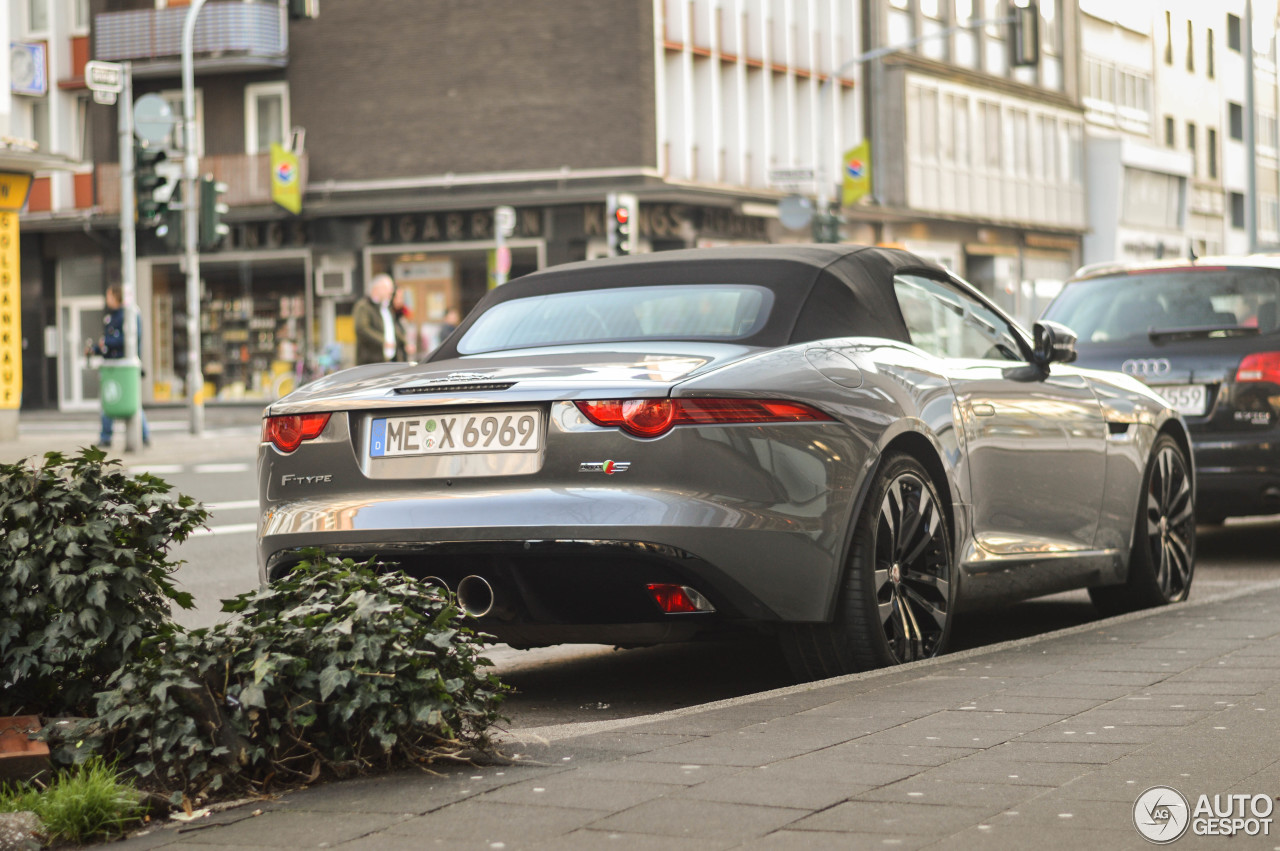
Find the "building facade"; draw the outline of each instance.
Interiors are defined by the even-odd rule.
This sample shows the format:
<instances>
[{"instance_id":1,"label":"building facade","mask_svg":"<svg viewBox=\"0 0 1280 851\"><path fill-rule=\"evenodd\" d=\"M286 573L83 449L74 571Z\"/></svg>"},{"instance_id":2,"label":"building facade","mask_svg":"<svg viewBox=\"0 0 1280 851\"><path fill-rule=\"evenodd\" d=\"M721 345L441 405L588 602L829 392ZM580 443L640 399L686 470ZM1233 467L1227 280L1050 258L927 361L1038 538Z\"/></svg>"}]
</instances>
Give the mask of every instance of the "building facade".
<instances>
[{"instance_id":1,"label":"building facade","mask_svg":"<svg viewBox=\"0 0 1280 851\"><path fill-rule=\"evenodd\" d=\"M54 288L59 270L56 247L38 235L55 218L79 229L93 210L93 171L88 133L90 102L83 81L83 66L89 54L90 17L88 0L11 0L0 17L10 52L0 91L0 171L32 174L25 208L20 217L22 388L23 406L50 407L58 405L58 387L64 384L87 387L96 397L96 374L88 369L80 353L85 337L99 337L102 329L103 303L100 277L80 281L68 266L67 291L85 299L60 311Z\"/></svg>"},{"instance_id":2,"label":"building facade","mask_svg":"<svg viewBox=\"0 0 1280 851\"><path fill-rule=\"evenodd\" d=\"M1207 242L1221 246L1221 189L1212 190L1213 181L1203 174L1202 195L1193 200L1193 157L1178 145L1158 143L1155 133L1162 128L1162 100L1157 97L1156 46L1157 7L1153 2L1109 3L1102 0L1081 0L1082 62L1082 101L1085 107L1089 218L1091 229L1084 239L1084 263L1147 259L1184 255L1189 248L1188 229L1191 208L1199 210L1200 222L1210 235L1213 231L1213 203L1217 200L1217 236L1207 236ZM1207 44L1213 33L1205 33L1205 73L1194 79L1180 66L1176 73L1186 76L1182 83L1194 87L1195 97L1188 99L1188 110L1203 109L1198 99L1212 78L1206 68L1216 60ZM1217 122L1208 116L1188 115L1175 122L1174 134L1186 127L1210 140L1217 138ZM1216 113L1215 97L1206 107ZM1214 160L1206 154L1205 162L1215 169Z\"/></svg>"},{"instance_id":3,"label":"building facade","mask_svg":"<svg viewBox=\"0 0 1280 851\"><path fill-rule=\"evenodd\" d=\"M864 136L871 142L872 195L844 211L853 240L898 243L953 268L1023 320L1032 319L1081 261L1081 239L1087 229L1084 165L1084 123L1078 88L1078 11L1074 0L1040 0L1039 63L1025 67L1015 66L1009 3L998 0L868 0L864 5L865 51L920 40L917 45L866 63L863 111L869 120Z\"/></svg>"},{"instance_id":4,"label":"building facade","mask_svg":"<svg viewBox=\"0 0 1280 851\"><path fill-rule=\"evenodd\" d=\"M1254 79L1253 110L1248 110L1249 39L1246 34L1246 1L1206 4L1185 0L1150 0L1123 4L1081 0L1084 100L1088 128L1090 233L1085 238L1085 263L1146 260L1179 256L1247 253L1250 249L1248 221L1249 171L1254 170L1255 247L1280 244L1280 189L1277 182L1277 100L1275 7L1255 4L1252 58ZM1250 114L1254 130L1252 147L1247 133Z\"/></svg>"},{"instance_id":5,"label":"building facade","mask_svg":"<svg viewBox=\"0 0 1280 851\"><path fill-rule=\"evenodd\" d=\"M202 304L187 306L180 250L148 231L138 234L138 299L144 322L144 401L185 399L187 310L199 310L205 397L211 400L270 399L295 385L309 352L349 357L350 309L372 274L390 272L406 292L423 349L452 306L467 312L491 286L495 262L494 208L514 206L517 226L508 239L512 275L606 253L605 198L610 191L632 192L639 197L641 250L809 238L807 231L789 234L778 225L775 206L785 191L769 183L770 168L813 163L821 76L857 39L857 4L843 0L633 0L624 4L553 0L516 4L346 0L326 4L316 17L292 17L308 4L210 0L199 14L195 31L195 105L200 171L227 184L229 237L201 256ZM82 293L118 279L119 168L115 108L89 104L86 131L93 148L92 205L28 212L27 237L51 265L39 282L51 303L67 309ZM187 5L163 0L90 0L91 58L131 64L135 97L158 93L181 116L179 37ZM305 188L300 215L271 203L270 144L280 144L298 154ZM58 393L45 404L92 406L96 389L74 370L75 348L64 346ZM854 94L847 84L835 96L838 122L850 120ZM176 124L170 159L159 167L177 179L182 130Z\"/></svg>"},{"instance_id":6,"label":"building facade","mask_svg":"<svg viewBox=\"0 0 1280 851\"><path fill-rule=\"evenodd\" d=\"M197 18L194 48L196 141L200 172L227 184L229 236L200 256L201 303L188 305L180 245L143 229L138 238L138 301L144 324L144 402L178 402L199 388L208 401L270 400L310 375L318 356L349 363L352 306L373 274L389 272L406 291L420 347L428 348L450 308L468 311L492 285L498 263L495 207L515 208L509 275L606 253L605 198L612 191L637 195L641 250L812 239L808 227L789 231L778 218L778 204L790 195L837 197L842 153L864 139L873 140L873 195L843 209L842 239L902 244L953 267L1026 319L1081 260L1081 238L1086 229L1076 0L1041 0L1041 59L1036 67L1012 67L1008 0L529 0L523 3L336 0L315 5L297 0L208 0ZM157 94L181 117L180 32L189 6L176 0L87 0L87 50L69 59L62 92L83 104L83 140L94 166L82 176L51 182L47 210L33 204L24 216L24 252L43 259L31 276L43 296L52 388L38 404L68 408L96 406L96 386L78 353L104 285L119 279L120 174L116 108L90 102L81 84L84 58L130 64L135 97ZM272 203L271 145L294 152L304 188L300 214ZM187 387L187 315L198 311L203 388ZM183 128L175 122L169 158L158 168L177 181ZM921 39L875 63L852 61L868 51Z\"/></svg>"}]
</instances>

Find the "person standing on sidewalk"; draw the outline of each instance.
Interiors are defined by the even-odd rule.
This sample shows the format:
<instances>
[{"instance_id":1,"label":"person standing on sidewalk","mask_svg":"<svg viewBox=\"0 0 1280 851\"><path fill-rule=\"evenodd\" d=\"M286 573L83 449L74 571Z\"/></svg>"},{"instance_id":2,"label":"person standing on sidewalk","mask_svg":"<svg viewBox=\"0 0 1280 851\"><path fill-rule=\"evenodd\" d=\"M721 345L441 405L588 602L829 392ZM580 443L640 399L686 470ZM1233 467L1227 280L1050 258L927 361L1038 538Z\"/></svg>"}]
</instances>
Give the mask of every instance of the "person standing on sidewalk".
<instances>
[{"instance_id":1,"label":"person standing on sidewalk","mask_svg":"<svg viewBox=\"0 0 1280 851\"><path fill-rule=\"evenodd\" d=\"M393 281L389 275L379 274L370 279L366 296L356 303L352 314L356 340L356 365L394 361L398 350L403 344L403 333L399 328L391 302L395 289Z\"/></svg>"},{"instance_id":2,"label":"person standing on sidewalk","mask_svg":"<svg viewBox=\"0 0 1280 851\"><path fill-rule=\"evenodd\" d=\"M395 360L399 362L407 362L415 358L417 350L417 334L412 321L412 313L406 302L405 291L401 288L397 287L394 292L391 305L396 324L397 342L397 348Z\"/></svg>"},{"instance_id":3,"label":"person standing on sidewalk","mask_svg":"<svg viewBox=\"0 0 1280 851\"><path fill-rule=\"evenodd\" d=\"M125 355L124 314L121 286L113 284L107 288L105 299L107 313L104 319L105 324L104 333L97 344L90 344L85 355L97 354L105 359L122 359ZM110 446L113 433L113 419L104 412L101 418L100 436L94 446L105 448ZM143 410L139 405L138 414L141 418L142 438L144 446L150 446L149 425ZM141 317L139 317L137 330L138 350L142 350Z\"/></svg>"}]
</instances>

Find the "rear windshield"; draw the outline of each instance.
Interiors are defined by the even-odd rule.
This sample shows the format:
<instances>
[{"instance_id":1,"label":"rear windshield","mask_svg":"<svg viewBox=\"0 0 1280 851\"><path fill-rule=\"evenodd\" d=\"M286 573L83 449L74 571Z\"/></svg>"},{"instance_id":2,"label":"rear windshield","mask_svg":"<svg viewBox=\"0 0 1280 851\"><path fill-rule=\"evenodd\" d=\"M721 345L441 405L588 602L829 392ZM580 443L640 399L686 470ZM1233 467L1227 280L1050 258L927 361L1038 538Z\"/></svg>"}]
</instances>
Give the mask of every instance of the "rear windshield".
<instances>
[{"instance_id":1,"label":"rear windshield","mask_svg":"<svg viewBox=\"0 0 1280 851\"><path fill-rule=\"evenodd\" d=\"M477 318L456 346L459 354L473 354L512 349L580 343L642 341L647 339L730 341L750 336L764 326L774 297L769 290L760 286L711 284L614 288L549 294L516 299L497 304Z\"/></svg>"},{"instance_id":2,"label":"rear windshield","mask_svg":"<svg viewBox=\"0 0 1280 851\"><path fill-rule=\"evenodd\" d=\"M1044 318L1063 323L1075 331L1080 341L1095 342L1127 340L1146 336L1153 332L1183 329L1223 329L1255 329L1263 335L1277 330L1277 304L1280 300L1280 270L1203 268L1100 277L1069 284L1045 311Z\"/></svg>"}]
</instances>

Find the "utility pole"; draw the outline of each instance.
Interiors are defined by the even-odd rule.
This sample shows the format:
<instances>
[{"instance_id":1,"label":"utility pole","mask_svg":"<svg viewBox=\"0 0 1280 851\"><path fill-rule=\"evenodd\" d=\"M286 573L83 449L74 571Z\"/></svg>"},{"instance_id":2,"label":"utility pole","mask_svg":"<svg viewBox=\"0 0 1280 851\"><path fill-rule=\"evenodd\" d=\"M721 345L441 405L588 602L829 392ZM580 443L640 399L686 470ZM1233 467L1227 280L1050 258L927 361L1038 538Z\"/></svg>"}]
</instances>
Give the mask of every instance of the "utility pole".
<instances>
[{"instance_id":1,"label":"utility pole","mask_svg":"<svg viewBox=\"0 0 1280 851\"><path fill-rule=\"evenodd\" d=\"M204 424L204 384L201 357L201 334L200 329L201 291L198 246L198 160L196 148L196 129L194 95L193 46L196 20L205 0L192 0L184 19L181 48L183 105L184 149L183 190L184 254L187 275L186 284L188 355L187 391L190 411L190 433L197 436L202 435Z\"/></svg>"},{"instance_id":2,"label":"utility pole","mask_svg":"<svg viewBox=\"0 0 1280 851\"><path fill-rule=\"evenodd\" d=\"M1244 46L1246 61L1246 106L1244 112L1244 140L1246 152L1246 189L1245 222L1249 254L1255 253L1258 249L1257 218L1257 173L1256 158L1255 97L1255 56L1252 0L1246 0L1244 19Z\"/></svg>"},{"instance_id":3,"label":"utility pole","mask_svg":"<svg viewBox=\"0 0 1280 851\"><path fill-rule=\"evenodd\" d=\"M137 369L137 380L140 385L140 361L138 347L139 312L137 302L137 278L135 208L135 162L132 81L131 63L125 61L122 65L122 91L118 111L120 170L121 289L123 314L124 358L119 366ZM126 421L125 451L134 452L142 445L142 417L140 403L140 386L135 393L138 399L138 409Z\"/></svg>"}]
</instances>

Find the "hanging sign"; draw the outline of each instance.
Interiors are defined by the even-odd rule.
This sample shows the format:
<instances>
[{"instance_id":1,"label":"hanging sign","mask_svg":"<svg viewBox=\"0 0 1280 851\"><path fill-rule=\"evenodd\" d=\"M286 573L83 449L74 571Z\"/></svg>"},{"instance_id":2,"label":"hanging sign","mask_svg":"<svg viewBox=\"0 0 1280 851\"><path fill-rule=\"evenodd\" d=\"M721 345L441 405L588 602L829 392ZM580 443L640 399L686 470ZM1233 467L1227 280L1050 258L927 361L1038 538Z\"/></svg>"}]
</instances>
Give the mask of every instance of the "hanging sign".
<instances>
[{"instance_id":1,"label":"hanging sign","mask_svg":"<svg viewBox=\"0 0 1280 851\"><path fill-rule=\"evenodd\" d=\"M19 251L19 218L16 212L0 212L0 409L16 410L20 406L22 386L22 371Z\"/></svg>"},{"instance_id":2,"label":"hanging sign","mask_svg":"<svg viewBox=\"0 0 1280 851\"><path fill-rule=\"evenodd\" d=\"M273 202L296 215L300 213L302 204L301 173L298 156L278 143L272 143L270 147L271 182L272 198Z\"/></svg>"}]
</instances>

